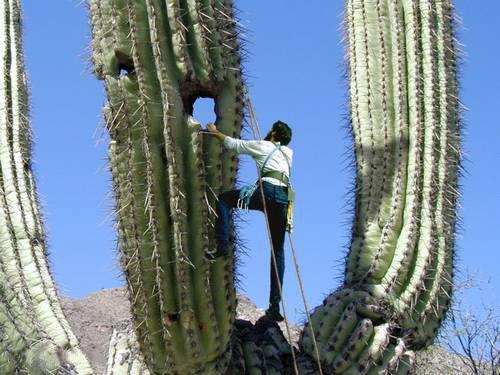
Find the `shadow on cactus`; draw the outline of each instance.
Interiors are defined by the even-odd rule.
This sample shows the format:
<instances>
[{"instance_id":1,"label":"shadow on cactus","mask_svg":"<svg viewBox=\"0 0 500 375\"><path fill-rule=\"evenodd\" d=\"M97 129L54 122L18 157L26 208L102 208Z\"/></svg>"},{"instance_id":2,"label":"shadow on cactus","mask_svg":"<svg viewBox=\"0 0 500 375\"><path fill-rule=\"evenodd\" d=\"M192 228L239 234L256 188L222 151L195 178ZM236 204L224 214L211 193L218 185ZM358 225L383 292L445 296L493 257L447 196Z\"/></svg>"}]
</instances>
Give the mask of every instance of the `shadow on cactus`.
<instances>
[{"instance_id":1,"label":"shadow on cactus","mask_svg":"<svg viewBox=\"0 0 500 375\"><path fill-rule=\"evenodd\" d=\"M235 319L234 257L208 263L203 254L214 245L214 204L216 193L234 187L238 161L216 142L199 134L200 125L192 120L193 104L198 97L214 98L218 129L239 138L244 114L239 38L231 0L89 0L93 42L93 61L97 78L104 80L108 101L103 110L110 136L109 157L113 179L120 253L132 305L134 332L140 351L123 373L131 374L147 367L153 374L185 374L294 373L290 350L277 326L260 320L255 326ZM353 226L343 285L312 312L311 319L324 374L405 373L411 371L414 351L431 344L447 310L451 294L459 159L459 112L452 2L448 0L347 0L344 6L351 121L357 172ZM63 370L69 373L89 374L93 373L63 315L47 267L43 233L30 166L30 143L27 119L26 93L19 28L19 3L6 0L2 15L5 20L0 33L4 87L0 99L6 104L0 121L1 177L0 226L2 235L0 306L1 325L0 362L3 372L26 371L32 374ZM298 373L316 374L310 327L305 327L297 349ZM114 335L114 348L118 352L131 341L131 331Z\"/></svg>"}]
</instances>

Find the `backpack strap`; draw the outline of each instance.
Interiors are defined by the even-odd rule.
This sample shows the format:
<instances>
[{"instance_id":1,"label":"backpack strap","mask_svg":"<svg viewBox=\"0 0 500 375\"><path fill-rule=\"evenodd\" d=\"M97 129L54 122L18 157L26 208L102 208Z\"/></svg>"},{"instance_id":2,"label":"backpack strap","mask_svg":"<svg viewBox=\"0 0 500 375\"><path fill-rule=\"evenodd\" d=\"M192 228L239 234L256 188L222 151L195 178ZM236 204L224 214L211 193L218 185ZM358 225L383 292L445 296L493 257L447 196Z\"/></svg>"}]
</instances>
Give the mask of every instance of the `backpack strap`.
<instances>
[{"instance_id":1,"label":"backpack strap","mask_svg":"<svg viewBox=\"0 0 500 375\"><path fill-rule=\"evenodd\" d=\"M292 172L291 169L290 160L289 158L281 148L280 147L280 151L283 155L288 166L289 176L291 177Z\"/></svg>"},{"instance_id":2,"label":"backpack strap","mask_svg":"<svg viewBox=\"0 0 500 375\"><path fill-rule=\"evenodd\" d=\"M240 189L239 198L237 203L237 207L248 210L251 198L253 194L259 185L258 181L253 184L245 186ZM280 148L279 143L267 156L260 170L261 179L264 175L263 171L265 166L275 152Z\"/></svg>"},{"instance_id":3,"label":"backpack strap","mask_svg":"<svg viewBox=\"0 0 500 375\"><path fill-rule=\"evenodd\" d=\"M281 151L288 165L289 171L290 176L291 174L291 169L290 162L286 154L281 149L281 145L277 144L275 148L268 154L260 170L260 178L269 177L276 179L280 181L285 184L288 188L288 200L290 204L288 215L289 221L289 225L291 225L291 204L295 199L295 194L292 188L289 177L285 173L276 171L270 171L264 172L264 168L269 160L277 150ZM258 181L252 185L244 186L240 191L239 197L237 205L238 208L248 209L251 197L255 191L258 187L259 182Z\"/></svg>"},{"instance_id":4,"label":"backpack strap","mask_svg":"<svg viewBox=\"0 0 500 375\"><path fill-rule=\"evenodd\" d=\"M268 154L261 168L260 172L261 176L264 174L264 169L267 163L273 155L279 148L280 150L281 145L279 144L277 144L275 148Z\"/></svg>"}]
</instances>

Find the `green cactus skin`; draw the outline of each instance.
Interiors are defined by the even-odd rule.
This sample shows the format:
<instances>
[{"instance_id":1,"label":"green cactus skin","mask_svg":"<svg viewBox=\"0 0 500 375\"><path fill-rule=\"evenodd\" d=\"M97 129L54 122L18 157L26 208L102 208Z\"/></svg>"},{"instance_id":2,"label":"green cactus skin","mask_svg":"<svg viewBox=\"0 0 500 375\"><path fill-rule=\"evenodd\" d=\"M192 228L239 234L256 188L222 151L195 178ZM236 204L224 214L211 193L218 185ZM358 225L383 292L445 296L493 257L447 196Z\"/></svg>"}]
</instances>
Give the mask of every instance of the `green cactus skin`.
<instances>
[{"instance_id":1,"label":"green cactus skin","mask_svg":"<svg viewBox=\"0 0 500 375\"><path fill-rule=\"evenodd\" d=\"M110 136L109 156L114 185L121 257L131 299L133 316L139 343L146 362L153 373L216 373L230 361L230 342L235 312L235 295L232 257L208 264L203 253L215 245L213 226L214 193L234 186L237 163L236 157L222 151L222 146L212 139L201 139L200 128L190 117L195 99L201 96L214 98L217 114L217 125L224 133L239 137L243 115L241 74L239 64L239 50L230 1L158 0L93 0L89 2L93 37L93 58L97 76L105 81L106 92L109 100L104 112Z\"/></svg>"},{"instance_id":2,"label":"green cactus skin","mask_svg":"<svg viewBox=\"0 0 500 375\"><path fill-rule=\"evenodd\" d=\"M459 112L452 5L450 0L347 0L345 13L347 36L351 118L357 168L355 213L352 240L346 264L346 276L343 289L327 298L323 306L316 309L311 319L319 341L323 366L334 373L404 373L410 369L404 363L412 363L412 350L419 349L432 343L450 302L452 278L459 159ZM305 329L301 346L308 354L313 355L309 331Z\"/></svg>"},{"instance_id":3,"label":"green cactus skin","mask_svg":"<svg viewBox=\"0 0 500 375\"><path fill-rule=\"evenodd\" d=\"M62 369L76 371L80 374L93 374L92 370L67 322L60 305L47 260L45 238L31 166L31 133L29 121L28 91L22 51L20 6L19 1L5 0L0 2L0 87L0 280L0 373L5 374L23 372L34 374L53 372Z\"/></svg>"}]
</instances>

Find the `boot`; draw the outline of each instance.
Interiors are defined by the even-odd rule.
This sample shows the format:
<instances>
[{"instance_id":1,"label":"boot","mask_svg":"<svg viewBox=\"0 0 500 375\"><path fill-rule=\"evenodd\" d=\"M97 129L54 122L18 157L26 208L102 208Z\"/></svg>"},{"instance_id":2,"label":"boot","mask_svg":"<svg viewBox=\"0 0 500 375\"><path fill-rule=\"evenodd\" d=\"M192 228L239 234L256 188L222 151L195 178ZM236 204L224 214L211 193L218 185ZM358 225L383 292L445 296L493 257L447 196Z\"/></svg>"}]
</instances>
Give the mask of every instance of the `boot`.
<instances>
[{"instance_id":1,"label":"boot","mask_svg":"<svg viewBox=\"0 0 500 375\"><path fill-rule=\"evenodd\" d=\"M279 308L279 304L270 304L269 308L265 311L265 316L271 320L278 322L282 322L284 319L284 318L280 313Z\"/></svg>"},{"instance_id":2,"label":"boot","mask_svg":"<svg viewBox=\"0 0 500 375\"><path fill-rule=\"evenodd\" d=\"M205 252L205 257L210 261L214 261L221 257L227 256L229 252L228 250L229 248L227 239L222 241L217 241L217 248L213 251L209 251Z\"/></svg>"}]
</instances>

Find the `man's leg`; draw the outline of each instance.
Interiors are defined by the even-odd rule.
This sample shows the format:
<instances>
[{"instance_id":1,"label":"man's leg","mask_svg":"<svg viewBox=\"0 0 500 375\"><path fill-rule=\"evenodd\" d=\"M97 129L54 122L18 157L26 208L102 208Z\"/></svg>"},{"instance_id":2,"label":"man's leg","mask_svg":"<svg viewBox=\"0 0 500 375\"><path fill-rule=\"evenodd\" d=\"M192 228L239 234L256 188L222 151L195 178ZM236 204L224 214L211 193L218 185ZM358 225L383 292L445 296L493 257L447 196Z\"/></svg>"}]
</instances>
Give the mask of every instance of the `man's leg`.
<instances>
[{"instance_id":1,"label":"man's leg","mask_svg":"<svg viewBox=\"0 0 500 375\"><path fill-rule=\"evenodd\" d=\"M267 207L272 239L273 248L276 261L276 266L275 266L273 257L271 255L271 263L270 278L271 282L269 303L270 301L269 313L270 317L275 317L275 320L284 320L279 313L279 305L281 300L280 285L283 290L283 279L285 267L285 263L284 244L286 228L286 205L284 204L273 202L269 202Z\"/></svg>"},{"instance_id":2,"label":"man's leg","mask_svg":"<svg viewBox=\"0 0 500 375\"><path fill-rule=\"evenodd\" d=\"M219 194L216 209L217 216L215 225L217 245L215 253L207 254L210 259L213 259L221 256L225 256L228 254L230 229L230 219L231 209L237 207L237 203L239 198L239 190L232 190Z\"/></svg>"}]
</instances>

